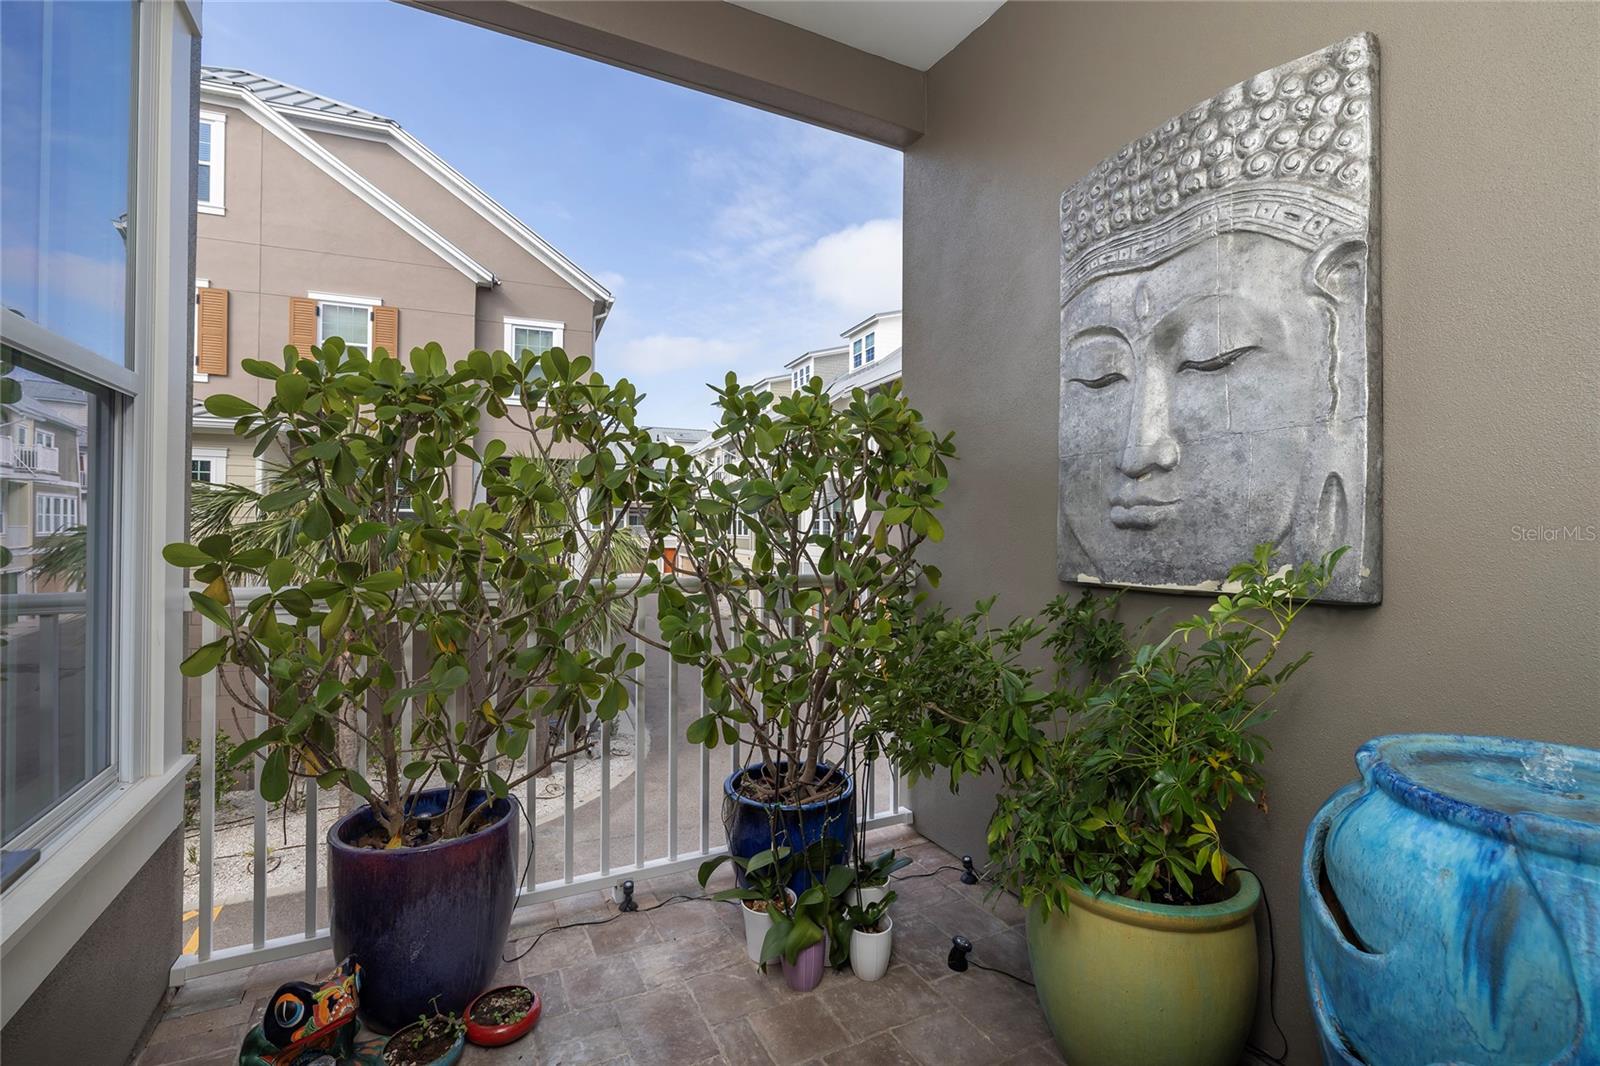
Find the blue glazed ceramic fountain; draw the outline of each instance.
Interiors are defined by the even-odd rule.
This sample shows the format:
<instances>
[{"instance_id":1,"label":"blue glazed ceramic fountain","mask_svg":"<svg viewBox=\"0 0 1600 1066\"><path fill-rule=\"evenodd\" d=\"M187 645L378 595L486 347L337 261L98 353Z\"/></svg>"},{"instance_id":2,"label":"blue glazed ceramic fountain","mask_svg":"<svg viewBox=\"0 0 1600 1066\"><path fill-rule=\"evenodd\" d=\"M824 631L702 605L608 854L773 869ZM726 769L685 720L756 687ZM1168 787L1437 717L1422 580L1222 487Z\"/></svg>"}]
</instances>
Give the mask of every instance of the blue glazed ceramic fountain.
<instances>
[{"instance_id":1,"label":"blue glazed ceramic fountain","mask_svg":"<svg viewBox=\"0 0 1600 1066\"><path fill-rule=\"evenodd\" d=\"M1335 794L1314 819L1306 840L1301 879L1301 922L1309 988L1327 1064L1376 1066L1513 1063L1573 1066L1600 1064L1600 751L1514 739L1444 735L1405 735L1379 738L1364 745L1355 756L1362 779Z\"/></svg>"}]
</instances>

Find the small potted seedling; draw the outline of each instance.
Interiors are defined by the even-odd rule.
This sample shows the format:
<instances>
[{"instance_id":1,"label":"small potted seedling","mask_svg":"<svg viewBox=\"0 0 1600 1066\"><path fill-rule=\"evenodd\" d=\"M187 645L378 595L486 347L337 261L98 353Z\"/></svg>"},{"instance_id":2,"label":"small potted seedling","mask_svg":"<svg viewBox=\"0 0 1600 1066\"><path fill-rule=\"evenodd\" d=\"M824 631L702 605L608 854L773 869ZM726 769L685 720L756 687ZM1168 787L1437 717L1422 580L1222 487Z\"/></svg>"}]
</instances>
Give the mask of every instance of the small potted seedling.
<instances>
[{"instance_id":1,"label":"small potted seedling","mask_svg":"<svg viewBox=\"0 0 1600 1066\"><path fill-rule=\"evenodd\" d=\"M892 874L911 864L910 858L898 857L894 849L889 849L869 861L864 860L857 863L855 874L855 882L846 897L848 906L868 906L885 898L889 893L888 885Z\"/></svg>"},{"instance_id":2,"label":"small potted seedling","mask_svg":"<svg viewBox=\"0 0 1600 1066\"><path fill-rule=\"evenodd\" d=\"M891 890L883 898L866 905L850 905L846 912L846 922L850 929L849 962L856 976L865 981L876 981L884 975L888 967L891 955L893 921L887 912L896 895Z\"/></svg>"},{"instance_id":3,"label":"small potted seedling","mask_svg":"<svg viewBox=\"0 0 1600 1066\"><path fill-rule=\"evenodd\" d=\"M794 904L795 893L786 887L796 869L796 860L789 847L781 846L762 851L748 858L726 855L716 856L702 864L698 873L699 884L705 888L712 874L725 862L731 861L742 874L743 886L720 891L711 896L716 901L739 901L743 918L748 958L753 962L764 963L762 948L775 917Z\"/></svg>"},{"instance_id":4,"label":"small potted seedling","mask_svg":"<svg viewBox=\"0 0 1600 1066\"><path fill-rule=\"evenodd\" d=\"M537 1024L543 1009L539 995L530 988L522 985L508 985L492 989L481 994L470 1003L465 1014L467 1041L479 1046L494 1047L506 1045L524 1036Z\"/></svg>"},{"instance_id":5,"label":"small potted seedling","mask_svg":"<svg viewBox=\"0 0 1600 1066\"><path fill-rule=\"evenodd\" d=\"M452 1014L437 1012L431 1016L425 1015L394 1033L384 1046L382 1062L387 1066L454 1066L460 1060L465 1044L465 1026L460 1018Z\"/></svg>"}]
</instances>

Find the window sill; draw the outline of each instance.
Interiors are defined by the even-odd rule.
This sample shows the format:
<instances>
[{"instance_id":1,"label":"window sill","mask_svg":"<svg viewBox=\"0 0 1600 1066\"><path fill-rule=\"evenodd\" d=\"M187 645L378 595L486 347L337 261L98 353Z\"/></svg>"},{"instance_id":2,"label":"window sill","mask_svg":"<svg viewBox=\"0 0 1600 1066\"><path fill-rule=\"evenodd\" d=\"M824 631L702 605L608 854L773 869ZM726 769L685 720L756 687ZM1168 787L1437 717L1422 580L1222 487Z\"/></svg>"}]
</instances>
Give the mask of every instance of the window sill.
<instances>
[{"instance_id":1,"label":"window sill","mask_svg":"<svg viewBox=\"0 0 1600 1066\"><path fill-rule=\"evenodd\" d=\"M219 216L223 216L227 213L224 206L200 203L196 208L198 213Z\"/></svg>"},{"instance_id":2,"label":"window sill","mask_svg":"<svg viewBox=\"0 0 1600 1066\"><path fill-rule=\"evenodd\" d=\"M184 755L163 773L119 786L80 814L73 824L58 833L39 861L4 894L0 917L0 955L6 979L0 993L0 1026L9 1020L182 821L182 784L193 757Z\"/></svg>"}]
</instances>

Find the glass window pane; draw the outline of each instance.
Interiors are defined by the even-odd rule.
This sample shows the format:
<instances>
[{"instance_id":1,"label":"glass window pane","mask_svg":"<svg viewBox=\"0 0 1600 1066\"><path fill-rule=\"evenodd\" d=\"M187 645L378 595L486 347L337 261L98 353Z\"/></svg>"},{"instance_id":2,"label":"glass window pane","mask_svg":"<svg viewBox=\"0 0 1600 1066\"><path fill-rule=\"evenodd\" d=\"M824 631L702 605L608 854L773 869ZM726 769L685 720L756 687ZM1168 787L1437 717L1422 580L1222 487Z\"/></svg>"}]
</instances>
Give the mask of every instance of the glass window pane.
<instances>
[{"instance_id":1,"label":"glass window pane","mask_svg":"<svg viewBox=\"0 0 1600 1066\"><path fill-rule=\"evenodd\" d=\"M197 176L197 200L202 203L208 203L211 199L210 191L211 177L211 169L209 164L203 163L198 167Z\"/></svg>"},{"instance_id":2,"label":"glass window pane","mask_svg":"<svg viewBox=\"0 0 1600 1066\"><path fill-rule=\"evenodd\" d=\"M197 158L200 163L209 163L211 159L212 135L213 131L211 122L202 120L198 123Z\"/></svg>"},{"instance_id":3,"label":"glass window pane","mask_svg":"<svg viewBox=\"0 0 1600 1066\"><path fill-rule=\"evenodd\" d=\"M9 0L0 4L0 160L0 288L4 307L121 365L126 361L126 237L128 224L134 40L134 5L73 0L51 3Z\"/></svg>"},{"instance_id":4,"label":"glass window pane","mask_svg":"<svg viewBox=\"0 0 1600 1066\"><path fill-rule=\"evenodd\" d=\"M97 456L106 409L103 397L30 368L12 367L6 374L8 403L0 408L0 417L11 432L0 433L0 495L3 499L3 543L0 547L0 724L3 728L3 768L0 773L4 841L8 842L85 782L110 765L110 712L104 681L108 646L99 599L107 589L102 576L109 571L108 539L92 503L93 478L101 468ZM33 443L23 446L21 428Z\"/></svg>"},{"instance_id":5,"label":"glass window pane","mask_svg":"<svg viewBox=\"0 0 1600 1066\"><path fill-rule=\"evenodd\" d=\"M369 308L364 306L323 303L321 307L321 341L333 336L339 336L345 341L347 346L365 349L369 342Z\"/></svg>"},{"instance_id":6,"label":"glass window pane","mask_svg":"<svg viewBox=\"0 0 1600 1066\"><path fill-rule=\"evenodd\" d=\"M514 350L511 354L520 356L523 350L528 349L538 356L554 346L554 331L525 327L515 327L514 332Z\"/></svg>"}]
</instances>

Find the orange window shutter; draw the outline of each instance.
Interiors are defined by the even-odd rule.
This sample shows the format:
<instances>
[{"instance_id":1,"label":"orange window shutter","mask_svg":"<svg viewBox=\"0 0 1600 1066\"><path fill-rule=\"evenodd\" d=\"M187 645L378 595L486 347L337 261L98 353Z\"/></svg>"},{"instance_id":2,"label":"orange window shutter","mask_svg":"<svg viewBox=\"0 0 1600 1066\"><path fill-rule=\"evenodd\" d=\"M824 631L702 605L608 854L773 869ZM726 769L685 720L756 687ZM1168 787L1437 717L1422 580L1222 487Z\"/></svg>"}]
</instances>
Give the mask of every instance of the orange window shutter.
<instances>
[{"instance_id":1,"label":"orange window shutter","mask_svg":"<svg viewBox=\"0 0 1600 1066\"><path fill-rule=\"evenodd\" d=\"M372 310L372 349L384 349L389 355L399 357L398 334L398 308L379 306Z\"/></svg>"},{"instance_id":2,"label":"orange window shutter","mask_svg":"<svg viewBox=\"0 0 1600 1066\"><path fill-rule=\"evenodd\" d=\"M318 305L316 301L307 298L291 297L289 311L289 336L288 343L296 347L302 355L309 357L311 349L318 341L317 318Z\"/></svg>"},{"instance_id":3,"label":"orange window shutter","mask_svg":"<svg viewBox=\"0 0 1600 1066\"><path fill-rule=\"evenodd\" d=\"M197 290L198 306L196 368L199 373L226 375L229 371L229 294L228 290L208 287Z\"/></svg>"}]
</instances>

